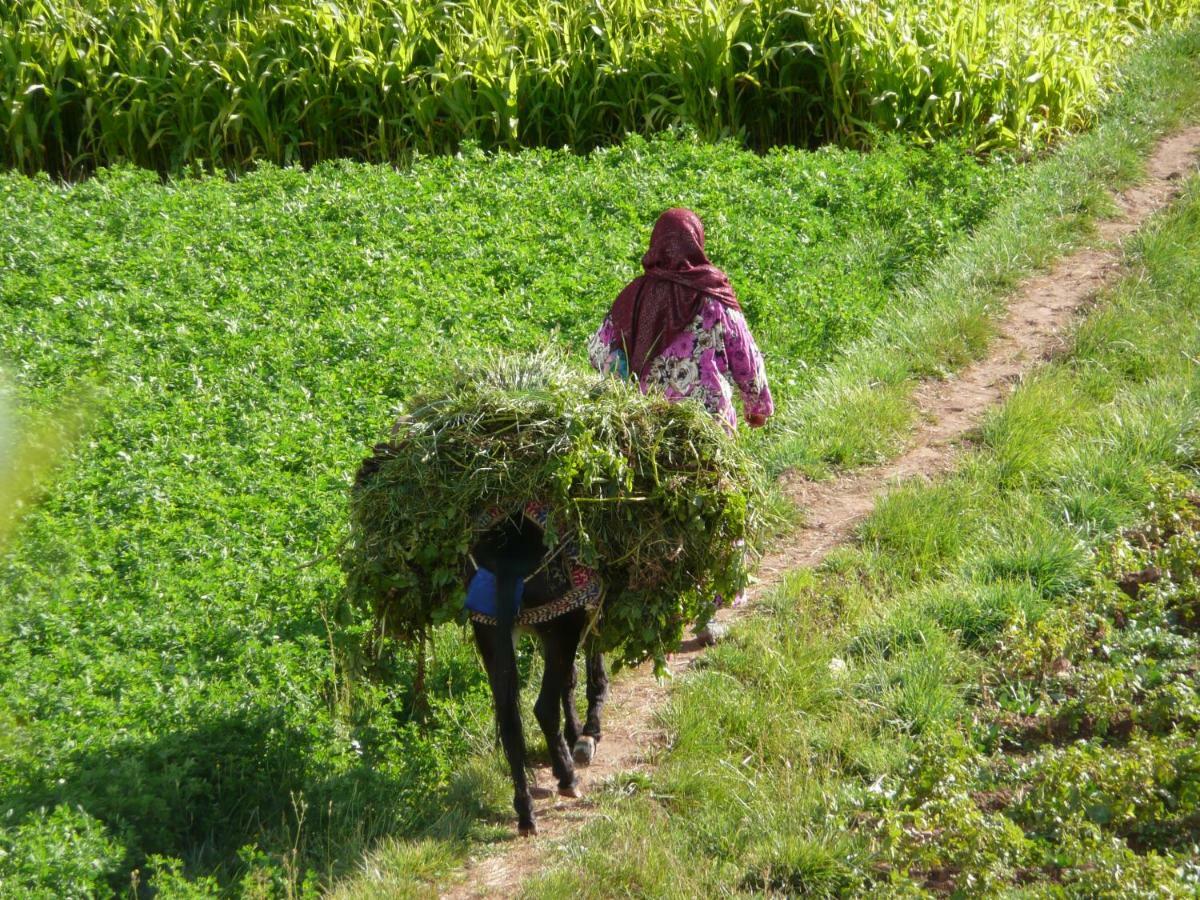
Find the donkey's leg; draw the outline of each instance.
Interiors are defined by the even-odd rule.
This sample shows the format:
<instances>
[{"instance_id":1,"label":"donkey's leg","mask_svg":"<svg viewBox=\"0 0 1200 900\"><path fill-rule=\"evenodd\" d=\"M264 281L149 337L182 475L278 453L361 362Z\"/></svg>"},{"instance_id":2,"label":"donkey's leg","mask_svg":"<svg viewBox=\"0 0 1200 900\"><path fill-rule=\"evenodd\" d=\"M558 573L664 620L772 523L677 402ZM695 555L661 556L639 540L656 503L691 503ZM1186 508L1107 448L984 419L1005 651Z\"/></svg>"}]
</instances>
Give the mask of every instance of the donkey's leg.
<instances>
[{"instance_id":1,"label":"donkey's leg","mask_svg":"<svg viewBox=\"0 0 1200 900\"><path fill-rule=\"evenodd\" d=\"M588 708L583 733L592 737L598 742L601 737L600 716L608 695L609 683L602 655L598 650L588 648L586 656L587 691Z\"/></svg>"},{"instance_id":2,"label":"donkey's leg","mask_svg":"<svg viewBox=\"0 0 1200 900\"><path fill-rule=\"evenodd\" d=\"M585 664L587 680L587 692L588 706L586 720L581 734L573 745L573 757L577 765L584 766L589 765L594 756L597 744L601 737L600 715L608 692L608 679L605 671L601 654L588 646L585 650Z\"/></svg>"},{"instance_id":3,"label":"donkey's leg","mask_svg":"<svg viewBox=\"0 0 1200 900\"><path fill-rule=\"evenodd\" d=\"M560 728L560 710L564 685L574 666L574 660L580 637L580 627L573 617L565 616L539 627L538 632L542 639L545 663L541 691L533 709L545 736L553 771L558 781L559 793L565 796L578 797L574 768L568 748Z\"/></svg>"},{"instance_id":4,"label":"donkey's leg","mask_svg":"<svg viewBox=\"0 0 1200 900\"><path fill-rule=\"evenodd\" d=\"M564 719L563 733L568 746L573 746L583 731L575 702L577 679L575 667L573 664L567 673L562 689L561 700Z\"/></svg>"},{"instance_id":5,"label":"donkey's leg","mask_svg":"<svg viewBox=\"0 0 1200 900\"><path fill-rule=\"evenodd\" d=\"M515 647L511 641L496 640L495 627L472 622L476 644L483 659L492 692L497 724L503 748L509 765L514 786L514 808L518 817L518 831L522 836L536 834L536 827L533 817L533 806L526 775L525 763L526 754L518 702L518 684Z\"/></svg>"},{"instance_id":6,"label":"donkey's leg","mask_svg":"<svg viewBox=\"0 0 1200 900\"><path fill-rule=\"evenodd\" d=\"M562 688L562 705L564 717L564 736L569 747L574 747L582 732L582 728L575 702L577 679L575 662L573 657L571 663L568 668ZM581 634L586 627L586 613L580 609L566 614L561 618L564 623L570 620L578 619L578 627Z\"/></svg>"}]
</instances>

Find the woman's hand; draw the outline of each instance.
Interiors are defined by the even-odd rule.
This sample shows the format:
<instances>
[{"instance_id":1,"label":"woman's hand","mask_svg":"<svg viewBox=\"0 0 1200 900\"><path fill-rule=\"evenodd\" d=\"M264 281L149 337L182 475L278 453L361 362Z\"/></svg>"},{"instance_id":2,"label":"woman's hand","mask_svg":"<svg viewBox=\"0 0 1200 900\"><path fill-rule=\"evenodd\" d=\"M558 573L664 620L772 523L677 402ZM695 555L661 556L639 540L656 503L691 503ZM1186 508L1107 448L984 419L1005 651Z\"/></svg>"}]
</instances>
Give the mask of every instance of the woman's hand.
<instances>
[{"instance_id":1,"label":"woman's hand","mask_svg":"<svg viewBox=\"0 0 1200 900\"><path fill-rule=\"evenodd\" d=\"M752 428L758 428L762 427L766 424L767 418L765 415L759 414L748 414L746 417L747 424Z\"/></svg>"}]
</instances>

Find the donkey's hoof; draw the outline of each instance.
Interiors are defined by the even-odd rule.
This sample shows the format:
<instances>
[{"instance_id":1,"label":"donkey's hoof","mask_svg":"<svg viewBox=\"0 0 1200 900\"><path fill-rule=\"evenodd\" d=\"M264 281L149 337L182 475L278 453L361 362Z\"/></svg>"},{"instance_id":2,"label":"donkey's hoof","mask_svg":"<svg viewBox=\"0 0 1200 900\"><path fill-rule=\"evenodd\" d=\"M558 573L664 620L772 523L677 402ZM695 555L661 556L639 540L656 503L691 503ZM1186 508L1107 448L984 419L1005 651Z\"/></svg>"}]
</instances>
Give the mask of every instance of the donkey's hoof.
<instances>
[{"instance_id":1,"label":"donkey's hoof","mask_svg":"<svg viewBox=\"0 0 1200 900\"><path fill-rule=\"evenodd\" d=\"M520 824L518 827L519 836L524 837L529 837L536 836L537 832L537 827L535 823L531 822L527 824Z\"/></svg>"},{"instance_id":2,"label":"donkey's hoof","mask_svg":"<svg viewBox=\"0 0 1200 900\"><path fill-rule=\"evenodd\" d=\"M573 749L573 758L575 763L580 766L589 766L595 754L596 746L596 742L593 737L586 735L579 738L576 742Z\"/></svg>"},{"instance_id":3,"label":"donkey's hoof","mask_svg":"<svg viewBox=\"0 0 1200 900\"><path fill-rule=\"evenodd\" d=\"M577 799L583 797L582 792L577 784L574 784L566 787L559 787L558 792L560 796L573 799Z\"/></svg>"}]
</instances>

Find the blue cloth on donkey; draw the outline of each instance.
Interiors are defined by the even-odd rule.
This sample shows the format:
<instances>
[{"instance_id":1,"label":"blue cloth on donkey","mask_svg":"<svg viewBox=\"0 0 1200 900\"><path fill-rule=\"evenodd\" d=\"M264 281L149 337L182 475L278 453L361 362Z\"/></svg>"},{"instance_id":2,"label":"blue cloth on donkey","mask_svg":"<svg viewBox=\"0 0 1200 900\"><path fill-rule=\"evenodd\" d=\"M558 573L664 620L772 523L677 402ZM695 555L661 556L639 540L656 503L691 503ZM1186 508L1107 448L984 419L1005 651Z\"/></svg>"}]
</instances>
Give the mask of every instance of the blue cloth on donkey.
<instances>
[{"instance_id":1,"label":"blue cloth on donkey","mask_svg":"<svg viewBox=\"0 0 1200 900\"><path fill-rule=\"evenodd\" d=\"M497 581L495 575L488 569L479 567L471 579L467 589L466 608L471 611L486 616L494 618L497 614ZM523 579L518 579L516 585L516 605L515 612L519 612L525 585Z\"/></svg>"}]
</instances>

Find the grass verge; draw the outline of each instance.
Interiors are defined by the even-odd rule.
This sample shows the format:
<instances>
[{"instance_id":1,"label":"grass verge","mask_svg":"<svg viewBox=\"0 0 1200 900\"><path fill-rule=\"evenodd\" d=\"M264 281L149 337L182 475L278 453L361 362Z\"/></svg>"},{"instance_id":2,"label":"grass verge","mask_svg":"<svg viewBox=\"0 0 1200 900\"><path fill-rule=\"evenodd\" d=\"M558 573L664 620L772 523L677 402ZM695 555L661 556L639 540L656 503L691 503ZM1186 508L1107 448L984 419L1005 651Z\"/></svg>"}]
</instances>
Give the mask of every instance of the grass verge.
<instances>
[{"instance_id":1,"label":"grass verge","mask_svg":"<svg viewBox=\"0 0 1200 900\"><path fill-rule=\"evenodd\" d=\"M1193 180L1177 210L1151 224L1131 250L1132 272L1080 326L1073 353L1033 374L980 428L957 473L940 483L903 486L886 497L863 527L859 545L840 551L817 571L801 571L676 687L664 716L673 741L653 777L610 785L601 799L603 815L564 850L560 866L527 887L527 896L704 896L766 892L816 896L1003 893L1007 896L1193 896L1200 881L1200 758L1195 749L1200 710L1196 673L1200 665L1200 499L1195 492L1200 449L1200 181Z\"/></svg>"}]
</instances>

